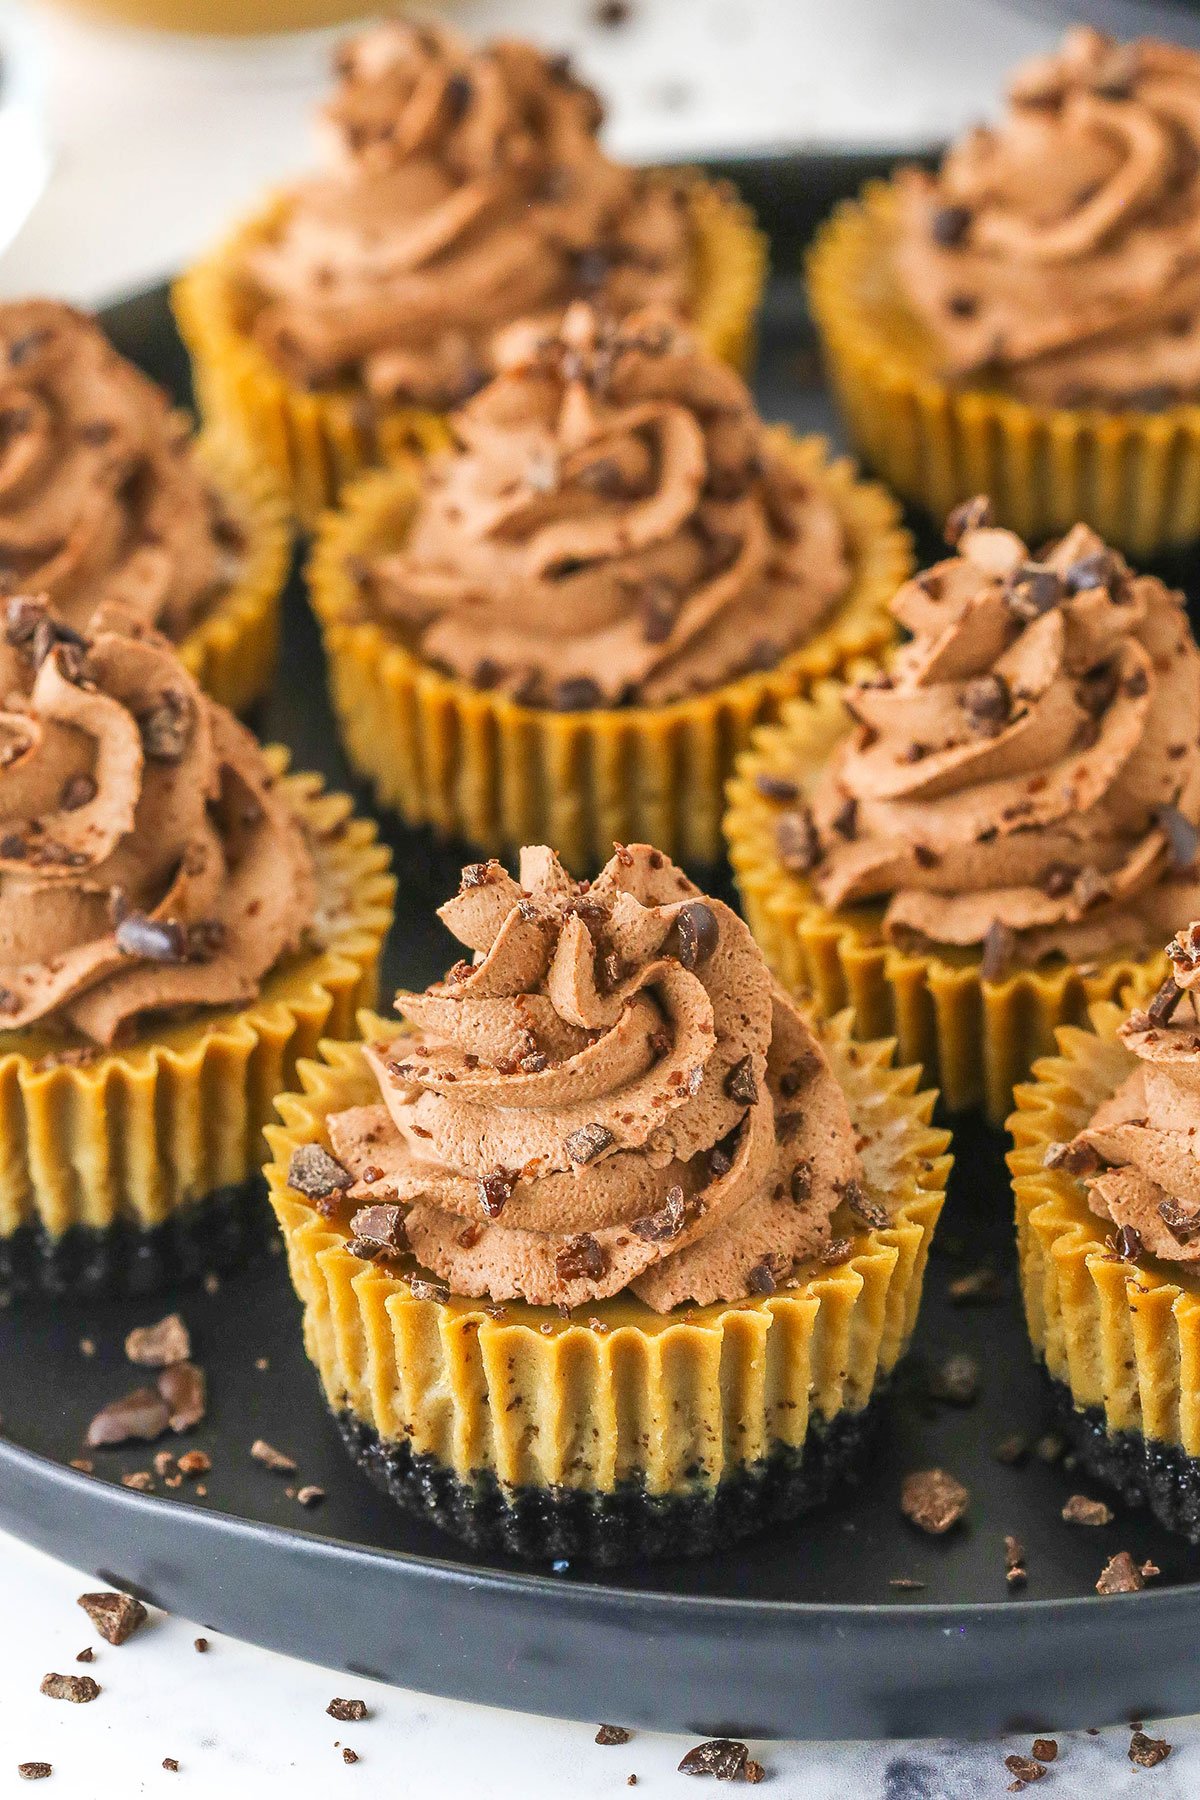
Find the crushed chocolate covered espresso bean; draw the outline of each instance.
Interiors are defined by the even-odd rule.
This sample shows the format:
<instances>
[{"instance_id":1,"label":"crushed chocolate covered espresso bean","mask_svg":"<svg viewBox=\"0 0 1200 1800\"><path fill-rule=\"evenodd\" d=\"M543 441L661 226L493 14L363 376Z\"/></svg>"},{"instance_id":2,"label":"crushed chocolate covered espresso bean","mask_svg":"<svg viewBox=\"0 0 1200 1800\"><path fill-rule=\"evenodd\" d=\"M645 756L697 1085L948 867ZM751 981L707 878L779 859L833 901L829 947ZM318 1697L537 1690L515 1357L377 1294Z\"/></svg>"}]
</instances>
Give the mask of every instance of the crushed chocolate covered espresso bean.
<instances>
[{"instance_id":1,"label":"crushed chocolate covered espresso bean","mask_svg":"<svg viewBox=\"0 0 1200 1800\"><path fill-rule=\"evenodd\" d=\"M146 1607L133 1596L122 1592L103 1591L82 1594L78 1597L77 1604L85 1610L99 1634L112 1646L121 1646L148 1618Z\"/></svg>"},{"instance_id":2,"label":"crushed chocolate covered espresso bean","mask_svg":"<svg viewBox=\"0 0 1200 1800\"><path fill-rule=\"evenodd\" d=\"M969 1490L943 1469L934 1469L911 1473L904 1478L901 1489L900 1509L910 1522L929 1535L942 1535L956 1525L964 1516L970 1501Z\"/></svg>"}]
</instances>

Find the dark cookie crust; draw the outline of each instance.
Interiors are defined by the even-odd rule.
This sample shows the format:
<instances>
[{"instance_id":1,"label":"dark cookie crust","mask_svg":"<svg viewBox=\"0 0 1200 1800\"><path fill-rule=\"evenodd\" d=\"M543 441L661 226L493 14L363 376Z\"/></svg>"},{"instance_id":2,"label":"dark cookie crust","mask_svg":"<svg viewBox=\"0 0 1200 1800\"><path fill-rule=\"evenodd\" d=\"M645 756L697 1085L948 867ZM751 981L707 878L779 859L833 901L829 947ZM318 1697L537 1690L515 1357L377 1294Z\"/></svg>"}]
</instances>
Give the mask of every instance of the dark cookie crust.
<instances>
[{"instance_id":1,"label":"dark cookie crust","mask_svg":"<svg viewBox=\"0 0 1200 1800\"><path fill-rule=\"evenodd\" d=\"M150 1230L122 1222L105 1229L73 1226L56 1238L39 1226L24 1226L0 1241L0 1298L35 1292L58 1297L140 1296L210 1272L222 1272L236 1266L266 1235L267 1210L262 1179L255 1177L244 1183L216 1190Z\"/></svg>"},{"instance_id":2,"label":"dark cookie crust","mask_svg":"<svg viewBox=\"0 0 1200 1800\"><path fill-rule=\"evenodd\" d=\"M1047 1376L1059 1425L1083 1467L1119 1494L1128 1505L1146 1505L1160 1524L1195 1544L1200 1543L1200 1459L1190 1457L1180 1446L1129 1431L1110 1433L1102 1407L1077 1408L1068 1386Z\"/></svg>"},{"instance_id":3,"label":"dark cookie crust","mask_svg":"<svg viewBox=\"0 0 1200 1800\"><path fill-rule=\"evenodd\" d=\"M335 1417L350 1454L373 1483L408 1511L416 1513L482 1552L507 1554L526 1560L580 1559L599 1566L647 1558L704 1554L777 1521L791 1519L822 1504L844 1483L854 1480L873 1436L881 1407L877 1393L863 1410L813 1424L801 1449L778 1444L766 1458L722 1479L715 1487L698 1482L688 1490L651 1496L640 1483L629 1482L606 1494L561 1487L505 1490L490 1471L482 1471L469 1484L431 1454L414 1454L406 1441L382 1441L374 1429L347 1410Z\"/></svg>"}]
</instances>

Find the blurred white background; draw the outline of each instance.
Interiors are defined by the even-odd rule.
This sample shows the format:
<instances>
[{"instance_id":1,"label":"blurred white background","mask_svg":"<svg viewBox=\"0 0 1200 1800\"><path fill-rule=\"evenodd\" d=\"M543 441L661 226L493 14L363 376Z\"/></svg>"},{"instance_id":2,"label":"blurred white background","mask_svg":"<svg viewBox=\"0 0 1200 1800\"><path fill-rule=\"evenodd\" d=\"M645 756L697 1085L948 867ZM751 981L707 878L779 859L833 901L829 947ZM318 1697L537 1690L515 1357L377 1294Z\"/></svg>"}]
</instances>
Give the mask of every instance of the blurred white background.
<instances>
[{"instance_id":1,"label":"blurred white background","mask_svg":"<svg viewBox=\"0 0 1200 1800\"><path fill-rule=\"evenodd\" d=\"M571 52L610 100L610 143L622 155L646 159L808 146L899 149L935 143L990 110L1003 68L1052 42L1059 26L1053 13L990 0L611 0L457 0L441 10L473 35L526 30ZM0 20L26 14L39 27L47 87L46 132L53 162L48 189L27 224L0 258L0 294L48 290L89 304L113 298L177 268L263 190L303 166L310 156L310 115L325 86L331 32L252 40L171 37L91 24L53 8L0 0ZM7 185L13 165L0 161L0 189ZM0 201L0 247L6 242Z\"/></svg>"}]
</instances>

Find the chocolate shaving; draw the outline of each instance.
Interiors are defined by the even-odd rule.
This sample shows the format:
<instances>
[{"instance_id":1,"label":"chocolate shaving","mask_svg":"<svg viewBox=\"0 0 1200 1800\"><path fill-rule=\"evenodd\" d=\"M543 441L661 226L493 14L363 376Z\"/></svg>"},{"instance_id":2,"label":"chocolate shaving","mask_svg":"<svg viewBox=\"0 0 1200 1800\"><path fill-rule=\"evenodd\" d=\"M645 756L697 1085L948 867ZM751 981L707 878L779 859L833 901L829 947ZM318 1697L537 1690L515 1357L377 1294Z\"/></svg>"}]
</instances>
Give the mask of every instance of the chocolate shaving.
<instances>
[{"instance_id":1,"label":"chocolate shaving","mask_svg":"<svg viewBox=\"0 0 1200 1800\"><path fill-rule=\"evenodd\" d=\"M96 782L91 776L83 773L78 773L71 776L64 785L60 795L59 805L65 811L76 811L89 804L95 799L98 791Z\"/></svg>"},{"instance_id":2,"label":"chocolate shaving","mask_svg":"<svg viewBox=\"0 0 1200 1800\"><path fill-rule=\"evenodd\" d=\"M929 1535L942 1535L958 1523L966 1512L970 1498L969 1490L946 1471L937 1468L908 1474L902 1483L900 1505L902 1513L912 1523Z\"/></svg>"},{"instance_id":3,"label":"chocolate shaving","mask_svg":"<svg viewBox=\"0 0 1200 1800\"><path fill-rule=\"evenodd\" d=\"M186 1325L178 1313L172 1313L153 1325L134 1328L126 1336L124 1347L126 1357L133 1363L152 1368L162 1368L188 1359L191 1352L190 1337Z\"/></svg>"},{"instance_id":4,"label":"chocolate shaving","mask_svg":"<svg viewBox=\"0 0 1200 1800\"><path fill-rule=\"evenodd\" d=\"M1048 1764L1057 1760L1058 1745L1055 1739L1040 1737L1034 1740L1031 1747L1031 1753L1040 1762Z\"/></svg>"},{"instance_id":5,"label":"chocolate shaving","mask_svg":"<svg viewBox=\"0 0 1200 1800\"><path fill-rule=\"evenodd\" d=\"M1113 1246L1116 1254L1121 1261L1135 1262L1142 1252L1143 1247L1141 1235L1134 1226L1124 1224L1118 1229L1113 1240Z\"/></svg>"},{"instance_id":6,"label":"chocolate shaving","mask_svg":"<svg viewBox=\"0 0 1200 1800\"><path fill-rule=\"evenodd\" d=\"M148 1618L146 1607L131 1595L119 1592L94 1592L80 1595L76 1603L84 1609L98 1632L110 1645L121 1646Z\"/></svg>"}]
</instances>

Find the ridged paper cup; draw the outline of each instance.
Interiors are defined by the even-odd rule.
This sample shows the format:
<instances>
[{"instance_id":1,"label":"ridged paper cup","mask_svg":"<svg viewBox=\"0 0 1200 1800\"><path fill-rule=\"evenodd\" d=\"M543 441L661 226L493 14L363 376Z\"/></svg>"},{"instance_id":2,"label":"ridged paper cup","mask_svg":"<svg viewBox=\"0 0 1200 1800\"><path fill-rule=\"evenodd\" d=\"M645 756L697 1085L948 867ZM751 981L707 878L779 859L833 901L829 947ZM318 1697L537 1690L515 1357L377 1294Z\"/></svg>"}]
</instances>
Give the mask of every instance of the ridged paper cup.
<instances>
[{"instance_id":1,"label":"ridged paper cup","mask_svg":"<svg viewBox=\"0 0 1200 1800\"><path fill-rule=\"evenodd\" d=\"M791 992L810 998L819 1014L828 1017L849 1006L862 1037L896 1036L902 1061L921 1065L952 1113L982 1107L991 1123L1002 1125L1011 1110L1013 1087L1026 1076L1036 1057L1053 1048L1055 1028L1084 1019L1089 1003L1114 996L1138 974L1165 965L1165 958L1124 955L1079 966L1058 958L993 980L983 979L981 952L969 948L908 949L886 941L882 935L883 905L859 905L835 911L823 906L810 882L785 868L778 853L776 827L783 805L760 792L759 778L772 776L796 783L801 793L814 783L851 726L843 704L844 688L828 681L785 708L780 722L757 733L729 785L725 835L744 915L770 966Z\"/></svg>"},{"instance_id":2,"label":"ridged paper cup","mask_svg":"<svg viewBox=\"0 0 1200 1800\"><path fill-rule=\"evenodd\" d=\"M854 443L866 463L907 499L924 507L939 521L959 502L979 492L990 495L999 521L1033 543L1082 521L1135 557L1149 556L1200 537L1200 405L1182 402L1156 412L1035 406L987 385L952 385L937 374L936 349L924 325L910 311L892 273L897 219L897 192L890 182L873 182L856 201L843 202L820 231L806 266L809 296L830 377Z\"/></svg>"},{"instance_id":3,"label":"ridged paper cup","mask_svg":"<svg viewBox=\"0 0 1200 1800\"><path fill-rule=\"evenodd\" d=\"M796 439L781 428L774 435L806 484L829 494L849 534L855 568L851 590L820 631L772 670L748 675L702 695L668 705L565 712L523 706L503 695L477 689L428 665L393 632L365 614L353 573L360 561L401 547L419 498L420 466L412 461L363 478L322 522L309 566L311 597L324 637L333 702L350 763L409 825L426 825L494 852L546 841L577 871L606 861L614 841L647 841L683 862L712 863L720 854L724 784L756 724L776 716L783 700L864 657L879 656L895 635L888 603L913 566L912 547L895 502L876 484L861 482L846 459L830 461L824 439Z\"/></svg>"},{"instance_id":4,"label":"ridged paper cup","mask_svg":"<svg viewBox=\"0 0 1200 1800\"><path fill-rule=\"evenodd\" d=\"M1084 1466L1132 1502L1146 1502L1164 1525L1200 1542L1200 1272L1143 1255L1131 1262L1115 1254L1112 1229L1089 1209L1084 1184L1063 1170L1043 1167L1048 1146L1072 1138L1128 1075L1137 1061L1116 1036L1127 1010L1109 1002L1090 1009L1090 1029L1071 1027L1059 1031L1057 1052L1036 1062L1032 1081L1017 1089L1009 1162L1013 1177L1021 1284L1031 1344L1053 1387L1062 1422Z\"/></svg>"},{"instance_id":5,"label":"ridged paper cup","mask_svg":"<svg viewBox=\"0 0 1200 1800\"><path fill-rule=\"evenodd\" d=\"M247 252L279 231L290 201L281 193L175 283L172 298L177 323L192 360L195 393L207 421L234 430L277 475L299 521L310 527L350 479L372 466L404 454L422 454L443 444L448 436L444 413L413 406L378 407L353 384L312 391L291 383L248 332L253 296L240 272ZM715 355L744 372L754 352L756 319L767 268L767 244L751 212L729 184L686 175L694 241L692 322Z\"/></svg>"},{"instance_id":6,"label":"ridged paper cup","mask_svg":"<svg viewBox=\"0 0 1200 1800\"><path fill-rule=\"evenodd\" d=\"M195 454L205 474L244 536L243 566L237 578L177 645L181 661L209 695L237 714L244 713L269 690L276 666L282 593L291 563L292 531L289 507L279 480L252 460L245 448L226 434L209 432L196 439Z\"/></svg>"},{"instance_id":7,"label":"ridged paper cup","mask_svg":"<svg viewBox=\"0 0 1200 1800\"><path fill-rule=\"evenodd\" d=\"M929 1126L935 1095L917 1092L917 1070L893 1067L893 1045L851 1043L845 1019L825 1027L824 1040L862 1136L867 1188L889 1209L886 1229L866 1230L841 1209L833 1229L849 1241L847 1259L833 1266L805 1265L770 1297L657 1314L627 1294L560 1316L555 1309L433 1296L409 1255L384 1268L353 1256L347 1219L324 1216L286 1183L291 1154L303 1143L328 1144L328 1115L378 1096L360 1048L333 1044L299 1070L302 1091L278 1103L283 1124L267 1129L273 1156L266 1175L302 1308L305 1345L351 1454L397 1501L480 1546L538 1558L577 1555L600 1561L701 1551L821 1501L858 1464L877 1399L914 1329L930 1240L945 1196L948 1135ZM363 1018L366 1036L394 1031L381 1020Z\"/></svg>"},{"instance_id":8,"label":"ridged paper cup","mask_svg":"<svg viewBox=\"0 0 1200 1800\"><path fill-rule=\"evenodd\" d=\"M352 1036L358 1009L376 998L379 952L391 922L394 883L373 822L354 816L348 796L324 791L318 776L286 773L287 753L273 746L266 753L297 816L307 829L317 866L319 947L300 952L274 968L253 1004L143 1030L133 1043L78 1058L57 1036L35 1029L0 1033L0 1111L6 1152L0 1170L0 1292L37 1288L60 1292L139 1292L236 1259L252 1229L267 1124L277 1095L294 1083L298 1059L314 1055L321 1039Z\"/></svg>"}]
</instances>

